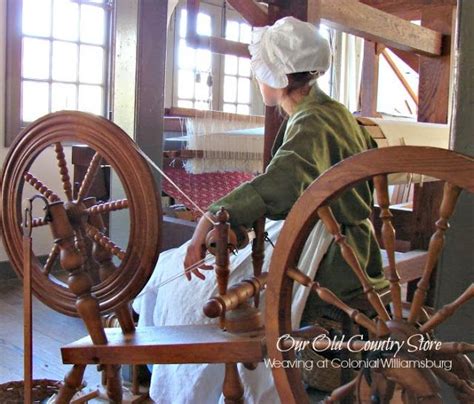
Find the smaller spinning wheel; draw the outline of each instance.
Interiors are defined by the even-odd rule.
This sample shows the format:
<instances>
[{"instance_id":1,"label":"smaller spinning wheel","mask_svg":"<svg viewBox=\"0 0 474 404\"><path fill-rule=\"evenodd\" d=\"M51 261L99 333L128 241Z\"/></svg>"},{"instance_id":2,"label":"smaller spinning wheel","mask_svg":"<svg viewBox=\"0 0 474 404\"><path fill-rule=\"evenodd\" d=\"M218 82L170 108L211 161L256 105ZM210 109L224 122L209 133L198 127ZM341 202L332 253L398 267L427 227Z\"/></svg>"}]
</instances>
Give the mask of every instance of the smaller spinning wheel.
<instances>
[{"instance_id":1,"label":"smaller spinning wheel","mask_svg":"<svg viewBox=\"0 0 474 404\"><path fill-rule=\"evenodd\" d=\"M2 234L7 253L18 275L22 277L23 267L22 242L23 200L36 193L43 195L48 201L48 216L40 211L33 212L36 217L32 220L33 234L33 245L42 252L50 246L50 251L46 260L42 260L35 254L32 265L32 284L35 295L51 308L68 315L77 316L76 296L65 283L64 265L70 265L60 247L63 238L73 237L73 249L92 280L92 292L98 300L101 313L110 312L132 299L142 288L152 272L158 257L161 213L160 200L154 178L146 162L131 138L117 126L105 119L80 112L58 112L44 117L31 124L19 136L11 147L3 168L2 181ZM71 146L87 146L94 152L84 177L76 189L72 183L68 166L71 153ZM89 192L95 178L106 166L110 168L113 187L119 198L110 200L99 200ZM104 223L104 216L113 212L122 215L118 220L129 223L129 238L115 243ZM42 177L48 172L52 184L46 184ZM56 161L57 175L52 172L52 161ZM53 238L47 229L48 225L52 228Z\"/></svg>"},{"instance_id":2,"label":"smaller spinning wheel","mask_svg":"<svg viewBox=\"0 0 474 404\"><path fill-rule=\"evenodd\" d=\"M474 160L451 151L425 147L390 147L359 154L336 165L312 183L292 209L281 232L271 261L266 296L266 343L269 357L278 361L294 361L296 357L293 349L281 349L281 337L287 335L313 343L312 335L302 334L302 330L293 330L291 326L291 297L294 282L300 283L318 295L321 300L337 307L348 315L354 322L368 330L373 342L392 340L406 342L411 339L411 346L424 342L438 345L427 351L418 350L412 353L406 349L407 345L398 352L398 360L451 360L453 365L451 371L439 367L421 368L398 368L389 366L377 369L360 370L351 382L338 388L324 401L330 404L356 396L357 402L388 403L393 397L397 384L401 391L403 403L441 403L440 379L452 387L459 401L465 403L474 403L474 373L472 364L465 353L474 352L474 345L463 342L442 342L433 340L432 331L474 296L474 284L470 285L456 300L440 309L422 323L423 309L431 275L444 243L444 235L461 189L474 193ZM395 232L392 226L387 187L387 174L405 172L427 175L446 181L435 232L431 238L427 261L408 314L404 313L401 295L400 278L396 268L394 249ZM390 283L390 290L393 313L388 312L380 297L370 284L366 274L361 268L351 247L346 241L328 205L344 191L357 184L373 177L381 212L383 241L389 258L389 271L385 274ZM372 319L340 299L330 290L307 276L297 267L304 242L319 218L341 249L342 255L361 283L366 298L377 314L376 318ZM271 369L282 403L309 403L299 370L291 366ZM343 349L360 349L367 341L344 342ZM322 350L328 349L330 342L318 340L315 347ZM380 353L389 359L395 357L395 353L386 350Z\"/></svg>"}]
</instances>

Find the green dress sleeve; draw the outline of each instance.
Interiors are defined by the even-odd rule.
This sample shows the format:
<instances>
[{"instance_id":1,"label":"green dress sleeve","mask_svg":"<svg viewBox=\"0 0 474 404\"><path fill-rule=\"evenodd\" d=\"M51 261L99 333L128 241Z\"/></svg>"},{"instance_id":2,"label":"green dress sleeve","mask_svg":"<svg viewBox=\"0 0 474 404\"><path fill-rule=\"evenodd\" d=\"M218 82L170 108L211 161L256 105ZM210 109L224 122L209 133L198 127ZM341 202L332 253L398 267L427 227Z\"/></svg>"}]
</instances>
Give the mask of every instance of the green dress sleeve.
<instances>
[{"instance_id":1,"label":"green dress sleeve","mask_svg":"<svg viewBox=\"0 0 474 404\"><path fill-rule=\"evenodd\" d=\"M330 132L324 130L324 123L319 121L315 114L303 114L300 116L296 116L288 122L282 144L275 153L265 172L249 182L243 184L224 197L213 204L209 209L213 214L223 206L229 213L231 225L235 227L239 225L250 227L259 217L264 216L273 219L284 219L293 205L309 184L331 165L330 156L331 143L335 143Z\"/></svg>"}]
</instances>

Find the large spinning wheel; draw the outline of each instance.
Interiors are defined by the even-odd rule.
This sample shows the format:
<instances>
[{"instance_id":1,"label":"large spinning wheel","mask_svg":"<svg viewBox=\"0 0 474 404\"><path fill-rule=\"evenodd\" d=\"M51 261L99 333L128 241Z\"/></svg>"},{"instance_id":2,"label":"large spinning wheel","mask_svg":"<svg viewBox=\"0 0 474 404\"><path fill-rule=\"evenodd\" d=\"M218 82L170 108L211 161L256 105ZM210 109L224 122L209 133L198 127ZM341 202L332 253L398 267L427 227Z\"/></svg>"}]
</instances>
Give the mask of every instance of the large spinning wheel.
<instances>
[{"instance_id":1,"label":"large spinning wheel","mask_svg":"<svg viewBox=\"0 0 474 404\"><path fill-rule=\"evenodd\" d=\"M113 311L125 302L129 302L142 288L153 270L159 252L161 209L160 200L152 173L132 139L118 127L105 119L78 112L59 112L43 117L26 128L18 137L10 149L2 174L2 234L6 249L15 270L21 277L24 269L22 246L23 199L34 193L42 194L48 201L50 217L37 217L33 219L33 245L44 244L49 232L43 228L50 224L55 235L50 241L51 251L45 263L34 256L32 266L32 285L35 295L46 304L57 311L73 316L77 315L76 296L65 283L58 265L65 263L57 237L58 232L63 235L73 232L76 249L84 259L84 266L93 280L92 293L98 299L100 313ZM96 175L105 166L110 166L112 178L117 178L117 186L126 199L114 200L97 200L89 191ZM72 146L88 146L94 153L82 182L74 187L68 167L68 155ZM111 239L104 224L103 215L128 209L129 223L128 245L119 245ZM57 162L57 184L59 189L51 189L42 178L37 177L38 168L44 172L51 167L51 159ZM50 221L53 210L55 214Z\"/></svg>"},{"instance_id":2,"label":"large spinning wheel","mask_svg":"<svg viewBox=\"0 0 474 404\"><path fill-rule=\"evenodd\" d=\"M418 147L393 147L366 152L341 162L312 183L295 205L287 218L279 238L272 258L266 295L266 341L269 357L279 360L295 360L294 350L279 349L279 337L286 335L299 335L291 329L291 293L294 282L298 282L309 288L323 300L346 312L353 321L369 330L372 339L381 340L389 338L405 341L413 334L429 334L456 310L474 296L474 284L470 285L460 297L450 304L443 307L424 323L420 321L430 277L443 245L444 234L461 188L474 193L474 160L447 150ZM394 232L388 207L387 180L386 174L401 172L423 174L446 181L445 190L440 209L440 217L436 224L437 229L431 240L427 262L408 315L404 315L399 280L393 251ZM349 383L337 389L326 402L337 402L352 395L357 395L359 402L390 402L396 383L402 388L404 402L441 403L438 380L442 380L453 388L458 399L465 403L474 401L474 375L472 364L463 353L474 352L474 345L463 343L444 343L440 349L424 353L419 351L413 354L402 351L399 355L402 359L440 358L453 360L453 370L437 369L384 369L372 372L372 383L369 387L361 372ZM345 190L373 176L384 225L382 232L391 267L385 277L390 280L390 290L394 313L389 313L376 292L371 288L352 251L342 235L338 224L327 205ZM305 241L319 217L341 248L344 257L362 284L366 297L377 314L374 320L340 300L328 289L309 278L296 267ZM272 368L276 386L283 403L302 403L308 401L299 370L293 367ZM323 349L329 344L323 340L316 348ZM393 353L386 352L387 357L393 357Z\"/></svg>"}]
</instances>

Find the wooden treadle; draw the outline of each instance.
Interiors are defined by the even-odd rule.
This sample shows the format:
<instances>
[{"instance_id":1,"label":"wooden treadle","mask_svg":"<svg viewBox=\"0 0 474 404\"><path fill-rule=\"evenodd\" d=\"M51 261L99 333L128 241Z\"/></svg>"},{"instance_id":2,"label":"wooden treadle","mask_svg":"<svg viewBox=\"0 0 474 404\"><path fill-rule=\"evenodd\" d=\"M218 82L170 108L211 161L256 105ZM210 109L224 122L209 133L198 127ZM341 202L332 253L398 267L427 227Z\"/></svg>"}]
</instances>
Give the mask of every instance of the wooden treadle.
<instances>
[{"instance_id":1,"label":"wooden treadle","mask_svg":"<svg viewBox=\"0 0 474 404\"><path fill-rule=\"evenodd\" d=\"M61 350L64 364L171 364L184 363L213 363L254 362L263 360L263 336L237 336L220 330L217 325L190 325L188 326L170 326L137 328L134 334L124 335L120 328L109 328L105 329L108 341L108 345L94 345L89 337L83 338L71 344L64 346Z\"/></svg>"}]
</instances>

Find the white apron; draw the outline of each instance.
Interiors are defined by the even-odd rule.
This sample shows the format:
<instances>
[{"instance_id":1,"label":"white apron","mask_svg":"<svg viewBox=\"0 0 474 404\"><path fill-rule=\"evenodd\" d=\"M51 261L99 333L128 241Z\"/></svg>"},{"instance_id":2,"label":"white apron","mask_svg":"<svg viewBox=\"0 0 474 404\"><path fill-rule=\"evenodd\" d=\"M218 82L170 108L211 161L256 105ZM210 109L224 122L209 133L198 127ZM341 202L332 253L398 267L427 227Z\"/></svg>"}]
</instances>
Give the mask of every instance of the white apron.
<instances>
[{"instance_id":1,"label":"white apron","mask_svg":"<svg viewBox=\"0 0 474 404\"><path fill-rule=\"evenodd\" d=\"M211 297L218 294L214 272L205 270L206 280L202 281L194 277L190 282L182 278L157 289L157 285L182 270L184 258L189 241L178 248L163 252L150 280L134 302L132 307L140 314L138 326L154 326L210 323L216 321L206 317L202 310L204 303ZM154 365L151 379L150 396L156 402L162 404L204 404L223 403L222 388L224 376L224 364L181 364L179 365ZM244 402L248 404L280 403L273 381L271 370L260 363L256 370L250 371L239 364L239 370L245 390ZM313 279L322 258L331 244L332 238L319 221L310 234L301 255L298 268ZM251 246L249 245L230 258L230 272L229 286L253 275L251 255ZM310 290L296 283L293 291L292 314L293 328L297 328L300 322L306 300ZM266 230L270 239L275 243L284 221L266 221ZM263 271L268 270L273 247L266 243Z\"/></svg>"}]
</instances>

